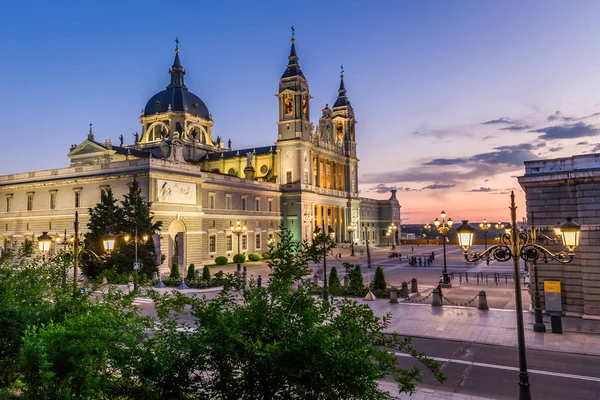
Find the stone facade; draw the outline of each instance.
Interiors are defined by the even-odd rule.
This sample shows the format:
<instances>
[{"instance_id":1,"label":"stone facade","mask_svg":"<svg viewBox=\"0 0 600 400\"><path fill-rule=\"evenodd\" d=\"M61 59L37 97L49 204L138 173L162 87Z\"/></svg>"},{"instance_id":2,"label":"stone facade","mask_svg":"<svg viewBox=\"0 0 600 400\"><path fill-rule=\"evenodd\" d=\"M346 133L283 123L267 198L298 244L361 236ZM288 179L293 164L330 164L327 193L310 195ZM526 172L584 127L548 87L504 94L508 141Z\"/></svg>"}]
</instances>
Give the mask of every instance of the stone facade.
<instances>
[{"instance_id":1,"label":"stone facade","mask_svg":"<svg viewBox=\"0 0 600 400\"><path fill-rule=\"evenodd\" d=\"M86 232L88 209L99 203L101 191L110 186L116 198L121 200L133 178L140 182L143 194L149 201L156 220L161 221L160 249L166 260L161 267L165 272L172 262L201 265L212 264L215 257L223 255L231 259L237 252L238 238L230 231L238 219L248 227L247 234L240 238L241 253L265 252L270 238L275 238L281 227L290 229L297 240L311 240L315 226L327 232L334 232L336 241L358 243L385 244L387 228L392 222L400 227L400 206L394 191L388 200L365 199L359 196L354 111L346 95L343 74L334 108L324 107L316 130L310 120L310 96L307 82L299 66L293 42L288 65L280 80L278 97L279 111L278 132L274 144L248 149L232 150L230 141L224 143L219 136L213 139L214 123L206 105L183 84L185 72L180 64L178 47L170 72L172 82L149 100L140 117L141 131L132 145L126 145L121 135L118 146L107 140L102 143L96 141L91 125L86 139L78 145L72 145L69 153L70 167L0 176L0 199L5 202L0 209L0 233L4 247L17 246L27 238L35 238L45 231L54 236L73 235L74 212L79 212L80 232ZM351 237L346 228L353 222L358 228Z\"/></svg>"},{"instance_id":2,"label":"stone facade","mask_svg":"<svg viewBox=\"0 0 600 400\"><path fill-rule=\"evenodd\" d=\"M574 315L586 318L600 318L600 154L591 154L557 159L525 162L525 176L519 177L519 182L525 191L528 220L548 231L558 223L562 223L566 217L572 217L581 227L580 246L575 250L576 256L573 262L564 265L553 262L546 264L538 263L538 272L542 291L544 279L561 281L563 308L567 315ZM559 251L565 249L560 245L544 245L552 251Z\"/></svg>"}]
</instances>

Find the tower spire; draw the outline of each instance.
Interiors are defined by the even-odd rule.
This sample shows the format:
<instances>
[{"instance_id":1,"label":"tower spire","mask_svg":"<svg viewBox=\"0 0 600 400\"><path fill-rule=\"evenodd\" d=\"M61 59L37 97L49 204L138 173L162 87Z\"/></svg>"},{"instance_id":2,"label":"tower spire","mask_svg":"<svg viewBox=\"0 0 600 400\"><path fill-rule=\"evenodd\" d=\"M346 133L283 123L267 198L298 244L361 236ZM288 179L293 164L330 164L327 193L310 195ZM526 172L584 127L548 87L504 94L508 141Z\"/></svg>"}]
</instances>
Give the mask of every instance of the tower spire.
<instances>
[{"instance_id":1,"label":"tower spire","mask_svg":"<svg viewBox=\"0 0 600 400\"><path fill-rule=\"evenodd\" d=\"M185 87L184 82L184 78L185 72L181 64L179 56L179 46L178 48L179 43L178 36L175 40L176 45L175 50L175 58L172 66L168 73L171 75L171 82L168 87Z\"/></svg>"},{"instance_id":2,"label":"tower spire","mask_svg":"<svg viewBox=\"0 0 600 400\"><path fill-rule=\"evenodd\" d=\"M299 76L305 78L298 63L298 57L296 52L295 43L295 29L292 24L291 29L292 33L290 54L288 57L288 64L286 70L282 76L284 78L295 76Z\"/></svg>"},{"instance_id":3,"label":"tower spire","mask_svg":"<svg viewBox=\"0 0 600 400\"><path fill-rule=\"evenodd\" d=\"M341 70L340 77L340 86L338 92L338 96L334 105L334 107L345 106L350 104L350 103L346 95L346 91L344 83L344 68L342 63L340 66Z\"/></svg>"}]
</instances>

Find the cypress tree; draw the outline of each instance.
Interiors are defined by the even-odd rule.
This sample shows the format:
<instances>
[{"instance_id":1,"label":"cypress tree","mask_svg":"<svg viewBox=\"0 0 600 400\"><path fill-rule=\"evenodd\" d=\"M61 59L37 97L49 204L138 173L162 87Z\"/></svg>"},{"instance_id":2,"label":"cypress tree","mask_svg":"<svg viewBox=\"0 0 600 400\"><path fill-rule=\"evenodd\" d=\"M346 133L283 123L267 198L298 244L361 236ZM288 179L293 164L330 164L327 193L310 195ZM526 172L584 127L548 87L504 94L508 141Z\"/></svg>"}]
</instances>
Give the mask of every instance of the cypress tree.
<instances>
[{"instance_id":1,"label":"cypress tree","mask_svg":"<svg viewBox=\"0 0 600 400\"><path fill-rule=\"evenodd\" d=\"M195 266L193 263L189 265L187 273L187 278L185 278L189 281L195 280L196 279L195 274Z\"/></svg>"},{"instance_id":2,"label":"cypress tree","mask_svg":"<svg viewBox=\"0 0 600 400\"><path fill-rule=\"evenodd\" d=\"M383 291L386 289L387 285L382 267L378 266L376 269L373 284L373 288L376 290Z\"/></svg>"},{"instance_id":3,"label":"cypress tree","mask_svg":"<svg viewBox=\"0 0 600 400\"><path fill-rule=\"evenodd\" d=\"M171 268L171 272L170 273L169 278L174 279L178 279L181 277L179 269L179 267L177 264L173 263Z\"/></svg>"},{"instance_id":4,"label":"cypress tree","mask_svg":"<svg viewBox=\"0 0 600 400\"><path fill-rule=\"evenodd\" d=\"M203 280L207 282L210 282L211 278L210 267L209 269L208 265L205 265L203 269L202 277L202 281Z\"/></svg>"},{"instance_id":5,"label":"cypress tree","mask_svg":"<svg viewBox=\"0 0 600 400\"><path fill-rule=\"evenodd\" d=\"M332 294L337 295L341 292L341 284L338 273L336 267L332 267L331 271L330 272L328 286L329 284L329 289Z\"/></svg>"},{"instance_id":6,"label":"cypress tree","mask_svg":"<svg viewBox=\"0 0 600 400\"><path fill-rule=\"evenodd\" d=\"M358 296L362 295L364 288L363 276L361 270L360 265L355 265L354 269L352 270L350 275L349 284L350 292L354 295L358 295Z\"/></svg>"}]
</instances>

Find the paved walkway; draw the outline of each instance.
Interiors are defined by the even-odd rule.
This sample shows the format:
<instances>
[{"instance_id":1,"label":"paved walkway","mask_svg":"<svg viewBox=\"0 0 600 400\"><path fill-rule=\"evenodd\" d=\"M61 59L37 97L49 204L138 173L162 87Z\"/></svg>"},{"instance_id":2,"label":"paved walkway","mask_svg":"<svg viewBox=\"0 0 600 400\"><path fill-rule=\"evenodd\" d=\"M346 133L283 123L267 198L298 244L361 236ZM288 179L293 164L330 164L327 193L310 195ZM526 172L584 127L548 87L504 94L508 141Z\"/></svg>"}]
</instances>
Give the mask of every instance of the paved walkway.
<instances>
[{"instance_id":1,"label":"paved walkway","mask_svg":"<svg viewBox=\"0 0 600 400\"><path fill-rule=\"evenodd\" d=\"M515 310L493 309L485 311L472 307L457 307L451 306L433 307L429 304L418 304L406 303L392 304L386 299L381 299L371 302L362 302L371 306L377 316L382 316L389 311L393 314L387 332L396 332L402 335L446 339L480 343L495 344L505 346L517 346L517 335ZM547 329L547 333L537 333L533 331L534 315L525 311L524 316L526 347L545 350L592 355L600 355L600 321L584 320L577 318L563 317L563 334L555 334L551 333L549 317L544 317Z\"/></svg>"},{"instance_id":2,"label":"paved walkway","mask_svg":"<svg viewBox=\"0 0 600 400\"><path fill-rule=\"evenodd\" d=\"M416 392L413 396L406 394L399 394L397 386L394 382L386 382L380 381L379 386L381 389L386 391L392 395L394 399L409 400L476 400L493 399L491 398L487 398L455 393L432 389L418 388Z\"/></svg>"}]
</instances>

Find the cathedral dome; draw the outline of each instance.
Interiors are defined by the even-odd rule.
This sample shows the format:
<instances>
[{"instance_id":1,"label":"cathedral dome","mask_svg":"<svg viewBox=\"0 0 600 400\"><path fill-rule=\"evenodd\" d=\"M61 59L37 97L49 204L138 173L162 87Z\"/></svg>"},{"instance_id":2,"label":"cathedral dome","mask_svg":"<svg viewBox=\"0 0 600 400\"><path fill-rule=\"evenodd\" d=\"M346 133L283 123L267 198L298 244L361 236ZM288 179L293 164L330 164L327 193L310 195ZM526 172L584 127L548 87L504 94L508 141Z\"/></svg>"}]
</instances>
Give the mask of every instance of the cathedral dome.
<instances>
[{"instance_id":1,"label":"cathedral dome","mask_svg":"<svg viewBox=\"0 0 600 400\"><path fill-rule=\"evenodd\" d=\"M166 89L154 95L147 103L144 109L144 114L149 115L171 111L174 112L186 112L192 115L202 118L209 119L210 114L206 105L199 97L192 93L185 87L172 87L170 84Z\"/></svg>"},{"instance_id":2,"label":"cathedral dome","mask_svg":"<svg viewBox=\"0 0 600 400\"><path fill-rule=\"evenodd\" d=\"M184 76L186 73L181 64L179 57L178 39L176 41L177 45L175 51L175 57L174 62L169 72L171 76L171 83L167 86L165 90L155 94L147 103L144 109L144 115L151 115L170 111L175 112L185 112L198 117L206 119L210 119L210 114L206 105L199 97L189 91L184 82Z\"/></svg>"}]
</instances>

